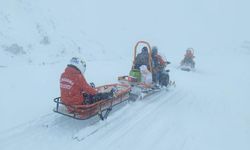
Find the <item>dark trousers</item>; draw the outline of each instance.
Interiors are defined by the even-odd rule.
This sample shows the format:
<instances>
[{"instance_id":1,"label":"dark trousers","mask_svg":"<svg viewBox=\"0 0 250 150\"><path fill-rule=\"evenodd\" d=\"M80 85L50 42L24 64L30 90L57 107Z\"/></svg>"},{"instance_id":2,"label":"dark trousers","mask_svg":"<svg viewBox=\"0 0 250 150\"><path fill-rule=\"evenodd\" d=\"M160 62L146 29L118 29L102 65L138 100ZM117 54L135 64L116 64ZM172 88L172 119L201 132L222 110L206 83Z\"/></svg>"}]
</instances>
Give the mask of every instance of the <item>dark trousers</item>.
<instances>
[{"instance_id":1,"label":"dark trousers","mask_svg":"<svg viewBox=\"0 0 250 150\"><path fill-rule=\"evenodd\" d=\"M84 104L92 104L97 102L101 100L106 100L112 98L112 95L114 95L110 92L105 92L107 93L97 93L96 95L84 94L84 98L85 98Z\"/></svg>"}]
</instances>

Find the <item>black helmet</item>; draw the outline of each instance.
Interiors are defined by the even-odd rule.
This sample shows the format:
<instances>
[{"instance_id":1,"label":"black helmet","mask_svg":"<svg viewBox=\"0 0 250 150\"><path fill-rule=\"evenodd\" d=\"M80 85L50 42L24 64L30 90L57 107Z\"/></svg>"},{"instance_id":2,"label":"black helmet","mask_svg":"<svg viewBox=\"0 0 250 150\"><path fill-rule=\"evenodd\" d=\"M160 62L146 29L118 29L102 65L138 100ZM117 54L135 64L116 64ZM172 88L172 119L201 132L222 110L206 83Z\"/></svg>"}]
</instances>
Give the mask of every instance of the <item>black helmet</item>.
<instances>
[{"instance_id":1,"label":"black helmet","mask_svg":"<svg viewBox=\"0 0 250 150\"><path fill-rule=\"evenodd\" d=\"M158 53L158 48L155 46L153 46L152 49L152 54L154 55Z\"/></svg>"},{"instance_id":2,"label":"black helmet","mask_svg":"<svg viewBox=\"0 0 250 150\"><path fill-rule=\"evenodd\" d=\"M148 52L148 49L145 45L142 49L142 53L144 53Z\"/></svg>"}]
</instances>

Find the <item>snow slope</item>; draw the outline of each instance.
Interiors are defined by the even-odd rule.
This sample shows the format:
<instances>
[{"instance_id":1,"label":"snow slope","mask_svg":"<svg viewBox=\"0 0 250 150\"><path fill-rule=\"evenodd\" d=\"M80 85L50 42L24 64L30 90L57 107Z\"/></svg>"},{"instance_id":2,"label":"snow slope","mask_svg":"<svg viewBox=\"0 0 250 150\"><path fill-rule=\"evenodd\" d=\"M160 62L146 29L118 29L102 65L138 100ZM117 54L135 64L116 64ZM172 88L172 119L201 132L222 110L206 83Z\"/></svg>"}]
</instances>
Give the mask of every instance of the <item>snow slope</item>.
<instances>
[{"instance_id":1,"label":"snow slope","mask_svg":"<svg viewBox=\"0 0 250 150\"><path fill-rule=\"evenodd\" d=\"M247 18L249 13L249 2L245 0L230 0L208 1L192 0L184 1L142 0L135 1L129 0L120 2L113 0L102 1L92 0L77 0L73 1L65 0L39 0L35 1L21 0L0 0L0 7L0 84L0 112L1 116L0 133L0 150L27 149L128 149L175 149L206 150L237 149L246 150L250 149L250 114L249 107L250 71L248 65L250 61L249 27L250 23ZM54 106L52 99L59 95L59 78L70 57L77 55L87 59L87 69L86 76L89 81L93 81L98 85L116 82L117 76L127 74L131 66L132 50L135 42L142 39L147 40L154 45L158 46L161 52L165 54L172 63L169 67L171 71L171 78L176 81L178 87L154 95L144 100L121 105L119 109L113 112L106 121L102 122L96 118L86 121L77 121L51 112ZM186 47L194 46L196 58L197 72L184 72L177 69ZM97 130L98 131L79 142L74 137L84 137Z\"/></svg>"},{"instance_id":2,"label":"snow slope","mask_svg":"<svg viewBox=\"0 0 250 150\"><path fill-rule=\"evenodd\" d=\"M65 149L80 149L84 148L93 149L150 149L154 148L159 149L237 149L247 150L250 146L249 141L250 136L249 97L250 80L248 79L250 72L246 68L237 66L243 66L249 62L250 55L241 54L237 52L225 55L222 63L220 55L207 55L206 59L214 59L210 65L206 65L208 61L203 61L199 60L199 65L196 72L184 72L171 67L171 76L177 83L177 87L150 97L144 100L123 105L119 110L113 112L106 121L102 122L95 119L88 121L78 121L52 113L51 110L53 106L52 102L53 94L58 93L57 89L48 89L48 94L42 94L41 97L50 97L45 99L39 97L37 101L32 103L32 100L25 100L26 106L24 112L19 113L20 107L13 105L17 109L16 113L21 114L22 116L6 113L7 118L3 120L8 123L18 121L16 118L23 120L30 120L1 132L0 140L1 149L52 149L56 148ZM74 136L84 137L99 128L101 129L79 142L73 139ZM127 62L120 61L118 65L126 67ZM232 72L232 68L236 68L237 72ZM203 57L197 54L197 58ZM12 117L15 116L15 119L8 119ZM43 69L45 72L50 69ZM235 61L231 61L233 56ZM241 57L235 57L236 54ZM5 114L4 110L1 114Z\"/></svg>"}]
</instances>

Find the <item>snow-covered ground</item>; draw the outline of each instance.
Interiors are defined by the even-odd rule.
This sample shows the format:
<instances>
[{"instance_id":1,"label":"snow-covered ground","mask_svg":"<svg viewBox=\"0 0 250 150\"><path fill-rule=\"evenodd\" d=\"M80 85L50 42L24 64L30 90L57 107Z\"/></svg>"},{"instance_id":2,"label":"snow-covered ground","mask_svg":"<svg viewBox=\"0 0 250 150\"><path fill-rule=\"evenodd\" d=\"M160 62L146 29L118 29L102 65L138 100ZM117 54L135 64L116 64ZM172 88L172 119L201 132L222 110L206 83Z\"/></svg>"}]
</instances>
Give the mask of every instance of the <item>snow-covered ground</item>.
<instances>
[{"instance_id":1,"label":"snow-covered ground","mask_svg":"<svg viewBox=\"0 0 250 150\"><path fill-rule=\"evenodd\" d=\"M177 150L181 149L190 150L236 150L250 150L250 95L249 91L250 87L250 34L249 7L250 3L246 0L212 0L208 1L194 0L182 1L151 0L130 0L124 1L108 0L104 1L92 0L38 0L34 1L22 0L0 0L0 7L0 94L0 112L1 116L0 131L0 150L29 149L105 149L113 150L122 149L165 149ZM53 113L53 98L59 96L59 78L69 59L73 56L80 56L86 59L87 63L86 79L100 85L116 82L118 76L127 74L130 69L134 43L142 39L158 46L160 51L173 63L169 66L171 79L176 81L177 86L140 101L124 104L111 113L107 120L102 122L95 118L85 121L75 120ZM181 71L177 68L186 48L190 46L194 47L197 67L195 72L187 72ZM78 141L73 137L85 137L83 141Z\"/></svg>"}]
</instances>

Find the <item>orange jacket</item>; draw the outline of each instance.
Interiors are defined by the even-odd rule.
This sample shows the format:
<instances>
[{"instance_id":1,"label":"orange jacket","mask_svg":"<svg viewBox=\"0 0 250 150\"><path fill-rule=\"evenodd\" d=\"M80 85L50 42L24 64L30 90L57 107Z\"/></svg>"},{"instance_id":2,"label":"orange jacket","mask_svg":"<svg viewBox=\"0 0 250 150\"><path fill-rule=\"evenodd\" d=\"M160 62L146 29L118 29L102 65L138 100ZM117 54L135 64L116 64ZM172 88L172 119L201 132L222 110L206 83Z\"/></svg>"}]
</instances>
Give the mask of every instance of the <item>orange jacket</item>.
<instances>
[{"instance_id":1,"label":"orange jacket","mask_svg":"<svg viewBox=\"0 0 250 150\"><path fill-rule=\"evenodd\" d=\"M156 57L158 60L160 64L161 65L165 65L167 63L163 60L162 56L158 55L156 55Z\"/></svg>"},{"instance_id":2,"label":"orange jacket","mask_svg":"<svg viewBox=\"0 0 250 150\"><path fill-rule=\"evenodd\" d=\"M83 92L89 94L94 95L98 92L96 90L89 85L86 81L84 77L81 73L76 67L72 66L68 66L65 70L65 72L61 74L60 82L61 98L62 102L66 104L67 105L79 105L83 104L84 101Z\"/></svg>"}]
</instances>

